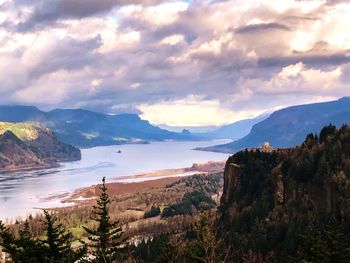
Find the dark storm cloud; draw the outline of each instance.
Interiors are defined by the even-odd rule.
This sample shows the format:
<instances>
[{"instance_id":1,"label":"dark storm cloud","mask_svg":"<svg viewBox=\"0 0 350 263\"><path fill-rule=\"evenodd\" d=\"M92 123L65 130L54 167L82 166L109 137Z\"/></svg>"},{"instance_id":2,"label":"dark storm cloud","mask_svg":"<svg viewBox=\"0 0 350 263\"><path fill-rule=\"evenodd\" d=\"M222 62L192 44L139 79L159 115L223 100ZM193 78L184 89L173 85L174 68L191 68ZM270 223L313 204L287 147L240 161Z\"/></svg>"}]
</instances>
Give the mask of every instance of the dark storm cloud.
<instances>
[{"instance_id":1,"label":"dark storm cloud","mask_svg":"<svg viewBox=\"0 0 350 263\"><path fill-rule=\"evenodd\" d=\"M100 14L111 11L114 7L118 7L133 4L144 4L142 5L154 4L161 1L159 0L85 0L52 0L48 1L44 0L32 2L33 7L33 12L26 21L23 22L18 25L18 31L26 31L43 28L56 22L63 19L79 19ZM21 0L18 4L30 5L30 2Z\"/></svg>"},{"instance_id":2,"label":"dark storm cloud","mask_svg":"<svg viewBox=\"0 0 350 263\"><path fill-rule=\"evenodd\" d=\"M290 29L289 27L282 24L276 23L259 23L261 24L256 24L244 26L240 27L235 30L236 33L241 34L252 34L256 33L265 32L269 30L275 30L290 31Z\"/></svg>"},{"instance_id":3,"label":"dark storm cloud","mask_svg":"<svg viewBox=\"0 0 350 263\"><path fill-rule=\"evenodd\" d=\"M350 62L350 52L346 53L343 53L327 55L297 55L285 57L270 57L262 58L258 60L258 65L261 67L283 67L301 62L309 66L316 67L333 66L345 64Z\"/></svg>"},{"instance_id":4,"label":"dark storm cloud","mask_svg":"<svg viewBox=\"0 0 350 263\"><path fill-rule=\"evenodd\" d=\"M69 37L67 37L55 43L48 47L46 51L41 54L40 60L43 62L39 64L34 68L30 71L32 77L36 78L44 74L61 70L71 70L80 69L88 65L92 65L102 57L95 51L95 50L102 45L101 38L98 34L96 37L84 40L76 39Z\"/></svg>"},{"instance_id":5,"label":"dark storm cloud","mask_svg":"<svg viewBox=\"0 0 350 263\"><path fill-rule=\"evenodd\" d=\"M346 0L327 0L327 4L330 5L334 5L343 3L347 3L350 1Z\"/></svg>"},{"instance_id":6,"label":"dark storm cloud","mask_svg":"<svg viewBox=\"0 0 350 263\"><path fill-rule=\"evenodd\" d=\"M296 6L302 2L286 2L286 9L275 1L261 0L258 5L246 0L222 1L192 1L187 8L184 2L152 0L148 1L136 0L63 0L39 1L18 0L0 6L0 11L9 13L0 30L0 77L2 102L35 104L47 107L81 107L110 113L127 111L138 112L140 104L155 105L175 101L185 101L189 98L196 97L192 101L214 101L226 108L237 112L264 109L315 99L321 96L335 96L344 93L349 71L350 54L346 39L350 39L346 24L346 16L337 16L337 12L341 14L344 10L336 10L335 0L314 8L302 10ZM132 3L140 5L119 8ZM339 74L342 83L336 82ZM321 92L322 87L327 87Z\"/></svg>"}]
</instances>

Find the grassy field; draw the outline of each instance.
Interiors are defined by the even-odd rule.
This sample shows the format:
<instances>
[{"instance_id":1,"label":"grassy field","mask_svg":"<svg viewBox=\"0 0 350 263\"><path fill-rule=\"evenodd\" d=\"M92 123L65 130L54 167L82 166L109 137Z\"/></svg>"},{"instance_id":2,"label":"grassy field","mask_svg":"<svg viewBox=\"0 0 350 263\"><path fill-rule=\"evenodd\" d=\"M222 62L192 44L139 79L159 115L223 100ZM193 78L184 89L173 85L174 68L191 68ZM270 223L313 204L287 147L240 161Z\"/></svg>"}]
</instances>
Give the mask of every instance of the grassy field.
<instances>
[{"instance_id":1,"label":"grassy field","mask_svg":"<svg viewBox=\"0 0 350 263\"><path fill-rule=\"evenodd\" d=\"M18 138L24 141L30 141L34 140L39 137L40 132L45 131L46 133L46 128L44 128L36 124L32 123L16 123L4 122L0 122L0 134L2 134L6 132L6 131L10 131L15 134Z\"/></svg>"}]
</instances>

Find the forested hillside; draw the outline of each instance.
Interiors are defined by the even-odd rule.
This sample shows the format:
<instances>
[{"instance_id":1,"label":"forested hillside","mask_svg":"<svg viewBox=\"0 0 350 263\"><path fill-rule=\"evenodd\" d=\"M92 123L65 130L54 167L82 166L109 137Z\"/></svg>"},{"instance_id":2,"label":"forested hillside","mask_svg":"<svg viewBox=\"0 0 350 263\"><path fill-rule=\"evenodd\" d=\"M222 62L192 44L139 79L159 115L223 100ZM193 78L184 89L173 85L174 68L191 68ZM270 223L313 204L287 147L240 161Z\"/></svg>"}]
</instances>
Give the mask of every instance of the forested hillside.
<instances>
[{"instance_id":1,"label":"forested hillside","mask_svg":"<svg viewBox=\"0 0 350 263\"><path fill-rule=\"evenodd\" d=\"M270 153L258 150L238 152L227 160L224 178L224 188L219 212L220 216L221 235L225 238L226 242L236 248L235 256L239 258L239 251L260 255L268 262L349 262L350 206L350 126L343 125L339 130L333 124L321 129L320 135L309 134L301 146L294 148L279 150L275 150Z\"/></svg>"}]
</instances>

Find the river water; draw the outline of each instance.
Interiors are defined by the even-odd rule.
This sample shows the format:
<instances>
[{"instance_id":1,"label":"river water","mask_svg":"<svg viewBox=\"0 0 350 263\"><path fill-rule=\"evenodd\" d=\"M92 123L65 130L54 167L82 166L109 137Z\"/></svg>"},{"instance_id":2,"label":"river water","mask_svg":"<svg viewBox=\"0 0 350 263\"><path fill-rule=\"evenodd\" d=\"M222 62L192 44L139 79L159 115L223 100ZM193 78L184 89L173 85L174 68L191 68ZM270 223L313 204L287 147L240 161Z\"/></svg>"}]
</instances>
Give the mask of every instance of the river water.
<instances>
[{"instance_id":1,"label":"river water","mask_svg":"<svg viewBox=\"0 0 350 263\"><path fill-rule=\"evenodd\" d=\"M107 181L118 181L118 178L141 173L165 169L189 167L194 163L203 163L209 161L219 161L228 159L228 154L198 151L193 150L193 148L209 146L228 142L226 140L218 140L207 142L153 142L149 144L141 144L97 147L86 149L82 149L82 161L62 163L60 167L56 168L37 171L20 172L16 173L0 174L0 220L22 218L36 212L38 208L43 208L61 206L60 199L56 196L71 192L75 189L92 185L101 182L102 177L105 176ZM57 198L47 198L54 195ZM117 153L120 149L121 153Z\"/></svg>"}]
</instances>

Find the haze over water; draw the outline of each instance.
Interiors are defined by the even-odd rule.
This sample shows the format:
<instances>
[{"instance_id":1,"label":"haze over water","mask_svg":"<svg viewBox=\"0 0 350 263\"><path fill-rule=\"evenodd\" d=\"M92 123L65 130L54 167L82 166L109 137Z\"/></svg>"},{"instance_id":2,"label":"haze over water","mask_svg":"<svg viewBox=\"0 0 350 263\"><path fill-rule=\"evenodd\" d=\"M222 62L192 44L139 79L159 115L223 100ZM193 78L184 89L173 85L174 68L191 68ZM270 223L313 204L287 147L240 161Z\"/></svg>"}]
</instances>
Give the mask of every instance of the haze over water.
<instances>
[{"instance_id":1,"label":"haze over water","mask_svg":"<svg viewBox=\"0 0 350 263\"><path fill-rule=\"evenodd\" d=\"M37 211L35 207L45 208L58 206L62 205L59 199L47 200L48 197L71 192L75 189L92 185L100 182L104 175L108 181L116 181L120 177L163 169L190 167L194 163L203 163L209 161L222 161L227 159L228 154L209 152L191 150L196 147L204 147L226 142L225 140L217 140L209 142L154 142L150 144L140 145L127 145L98 147L87 149L82 149L82 161L63 163L61 167L57 168L37 171L21 172L8 174L0 174L0 219L3 220L7 218L13 219L26 216ZM120 149L122 153L117 153Z\"/></svg>"}]
</instances>

